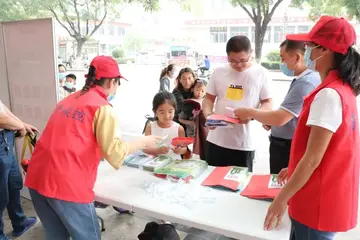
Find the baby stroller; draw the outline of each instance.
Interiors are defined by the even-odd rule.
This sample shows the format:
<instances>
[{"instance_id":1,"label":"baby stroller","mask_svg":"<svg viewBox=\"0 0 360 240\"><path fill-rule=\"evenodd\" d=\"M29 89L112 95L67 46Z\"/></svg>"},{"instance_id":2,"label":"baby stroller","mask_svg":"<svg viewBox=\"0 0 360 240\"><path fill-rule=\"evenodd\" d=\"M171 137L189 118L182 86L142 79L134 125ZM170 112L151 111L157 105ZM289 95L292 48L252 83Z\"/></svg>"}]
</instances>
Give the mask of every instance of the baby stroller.
<instances>
[{"instance_id":1,"label":"baby stroller","mask_svg":"<svg viewBox=\"0 0 360 240\"><path fill-rule=\"evenodd\" d=\"M26 176L27 171L29 163L29 159L25 159L24 156L27 147L29 148L31 155L32 153L37 141L37 135L32 136L29 134L27 134L24 138L24 142L22 152L21 160L21 164L23 171L24 175ZM105 226L104 221L101 217L97 215L100 225L100 229L102 232L105 231ZM120 208L119 211L115 206L114 208L115 210L120 212ZM18 136L18 134L14 135L17 136ZM93 204L96 206L96 203Z\"/></svg>"}]
</instances>

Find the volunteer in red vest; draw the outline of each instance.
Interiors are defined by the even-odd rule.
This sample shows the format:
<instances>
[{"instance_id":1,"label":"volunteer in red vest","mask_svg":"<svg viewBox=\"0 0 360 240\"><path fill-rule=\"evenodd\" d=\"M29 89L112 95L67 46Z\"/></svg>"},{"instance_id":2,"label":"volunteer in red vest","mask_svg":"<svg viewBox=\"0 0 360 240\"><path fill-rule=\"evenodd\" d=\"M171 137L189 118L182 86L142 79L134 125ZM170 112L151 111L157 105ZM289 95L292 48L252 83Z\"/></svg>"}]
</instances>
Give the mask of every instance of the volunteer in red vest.
<instances>
[{"instance_id":1,"label":"volunteer in red vest","mask_svg":"<svg viewBox=\"0 0 360 240\"><path fill-rule=\"evenodd\" d=\"M25 183L29 189L35 209L45 229L46 239L57 240L62 240L71 238L75 240L96 240L101 239L97 217L93 204L94 198L93 189L97 174L97 169L101 158L104 157L115 169L119 169L127 155L136 150L150 147L154 147L158 138L153 136L142 137L136 142L126 143L120 139L118 121L115 113L109 102L114 96L122 78L117 62L113 58L105 56L97 56L91 62L85 85L82 90L71 95L58 103L48 122L46 127L37 144L31 158Z\"/></svg>"},{"instance_id":2,"label":"volunteer in red vest","mask_svg":"<svg viewBox=\"0 0 360 240\"><path fill-rule=\"evenodd\" d=\"M286 177L287 182L270 206L263 226L268 231L279 224L288 206L294 234L296 239L317 240L334 239L336 232L344 232L353 228L357 225L360 162L359 149L360 144L359 138L358 115L356 97L360 92L360 55L353 47L356 42L356 32L349 22L342 18L323 16L319 20L308 34L287 35L287 39L307 42L307 47L305 55L309 69L318 71L321 77L321 84L304 99L304 105L299 118L291 149L289 167L280 172L280 182Z\"/></svg>"}]
</instances>

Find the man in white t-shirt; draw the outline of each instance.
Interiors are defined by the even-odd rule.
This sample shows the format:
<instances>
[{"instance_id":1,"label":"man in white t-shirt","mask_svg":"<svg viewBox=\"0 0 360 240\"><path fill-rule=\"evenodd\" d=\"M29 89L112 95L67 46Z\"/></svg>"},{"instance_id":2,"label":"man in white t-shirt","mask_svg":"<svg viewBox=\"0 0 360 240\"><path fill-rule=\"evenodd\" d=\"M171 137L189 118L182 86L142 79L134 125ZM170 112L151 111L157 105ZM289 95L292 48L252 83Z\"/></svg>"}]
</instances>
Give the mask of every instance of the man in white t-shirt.
<instances>
[{"instance_id":1,"label":"man in white t-shirt","mask_svg":"<svg viewBox=\"0 0 360 240\"><path fill-rule=\"evenodd\" d=\"M251 43L247 37L239 35L231 38L226 45L226 49L229 65L215 69L211 77L207 90L206 96L203 102L203 111L206 118L213 113L215 99L215 113L234 117L233 112L229 108L249 107L258 108L265 110L271 110L272 106L272 102L270 90L271 79L267 70L261 66L250 61L251 55ZM251 172L255 153L255 147L253 143L252 126L248 119L242 119L240 123L231 128L221 128L211 129L208 134L205 154L208 164L214 166L235 166L248 167Z\"/></svg>"}]
</instances>

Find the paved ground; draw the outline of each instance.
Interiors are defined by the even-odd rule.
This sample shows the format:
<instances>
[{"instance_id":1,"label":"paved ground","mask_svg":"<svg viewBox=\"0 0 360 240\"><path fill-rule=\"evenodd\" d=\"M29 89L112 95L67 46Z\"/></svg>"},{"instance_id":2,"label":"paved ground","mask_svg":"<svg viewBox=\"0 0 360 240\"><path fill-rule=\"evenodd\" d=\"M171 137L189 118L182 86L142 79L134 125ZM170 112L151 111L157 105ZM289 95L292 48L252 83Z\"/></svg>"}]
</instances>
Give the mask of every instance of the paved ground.
<instances>
[{"instance_id":1,"label":"paved ground","mask_svg":"<svg viewBox=\"0 0 360 240\"><path fill-rule=\"evenodd\" d=\"M151 104L153 96L157 92L159 84L158 80L161 66L141 66L132 65L128 66L121 66L121 72L131 81L127 82L123 81L121 86L114 101L114 107L118 114L122 131L127 132L140 134L144 125L145 120L144 115L151 112ZM107 229L103 234L101 239L112 240L132 240L137 239L137 235L142 231L146 223L153 220L144 216L120 215L111 208L98 210L99 215L105 218ZM269 168L268 161L268 145L267 132L261 128L260 124L253 123L256 125L255 130L257 148L256 157L256 161L254 167L254 171L260 173L267 173ZM184 226L177 226L182 239L190 240L193 239L206 240L227 239L219 235ZM290 83L289 81L273 81L274 106L278 106L281 102L286 93ZM27 240L40 240L44 239L41 225L39 222L33 229L20 239ZM360 240L360 225L354 230L343 235L339 235L337 239ZM25 211L28 216L33 216L35 213L30 201L23 199L23 206ZM78 87L82 86L84 82L84 71L74 71L78 77ZM11 227L10 222L7 215L5 218L5 226L6 232L11 232ZM284 79L283 75L279 72L271 73L273 79Z\"/></svg>"}]
</instances>

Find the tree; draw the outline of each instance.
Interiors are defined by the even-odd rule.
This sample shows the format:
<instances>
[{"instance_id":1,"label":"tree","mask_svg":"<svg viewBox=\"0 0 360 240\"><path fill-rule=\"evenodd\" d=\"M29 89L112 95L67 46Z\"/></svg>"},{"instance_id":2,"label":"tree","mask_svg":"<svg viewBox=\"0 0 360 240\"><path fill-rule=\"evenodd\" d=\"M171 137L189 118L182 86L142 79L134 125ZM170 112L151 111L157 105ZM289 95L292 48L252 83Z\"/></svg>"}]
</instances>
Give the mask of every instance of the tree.
<instances>
[{"instance_id":1,"label":"tree","mask_svg":"<svg viewBox=\"0 0 360 240\"><path fill-rule=\"evenodd\" d=\"M77 43L77 57L81 56L82 48L85 42L89 40L102 25L108 16L115 13L119 6L129 4L141 4L146 11L155 11L159 9L159 0L0 0L1 7L0 12L0 20L6 21L9 20L20 20L41 17L50 16L52 15L57 21ZM185 10L187 1L185 0L172 0L179 3Z\"/></svg>"},{"instance_id":2,"label":"tree","mask_svg":"<svg viewBox=\"0 0 360 240\"><path fill-rule=\"evenodd\" d=\"M317 20L322 14L337 16L342 16L346 15L351 18L356 18L360 22L360 0L336 0L338 1L330 0L325 0L321 1L313 0L293 0L292 3L293 6L299 8L303 8L303 6L310 6L311 10L309 16L311 20Z\"/></svg>"},{"instance_id":3,"label":"tree","mask_svg":"<svg viewBox=\"0 0 360 240\"><path fill-rule=\"evenodd\" d=\"M124 49L128 52L138 52L142 49L144 41L143 37L139 34L134 33L130 33L125 37L124 44Z\"/></svg>"},{"instance_id":4,"label":"tree","mask_svg":"<svg viewBox=\"0 0 360 240\"><path fill-rule=\"evenodd\" d=\"M247 14L255 24L255 57L257 61L261 61L262 53L262 49L264 38L266 33L267 27L277 7L284 1L282 0L232 0L231 1L234 6L240 6Z\"/></svg>"}]
</instances>

